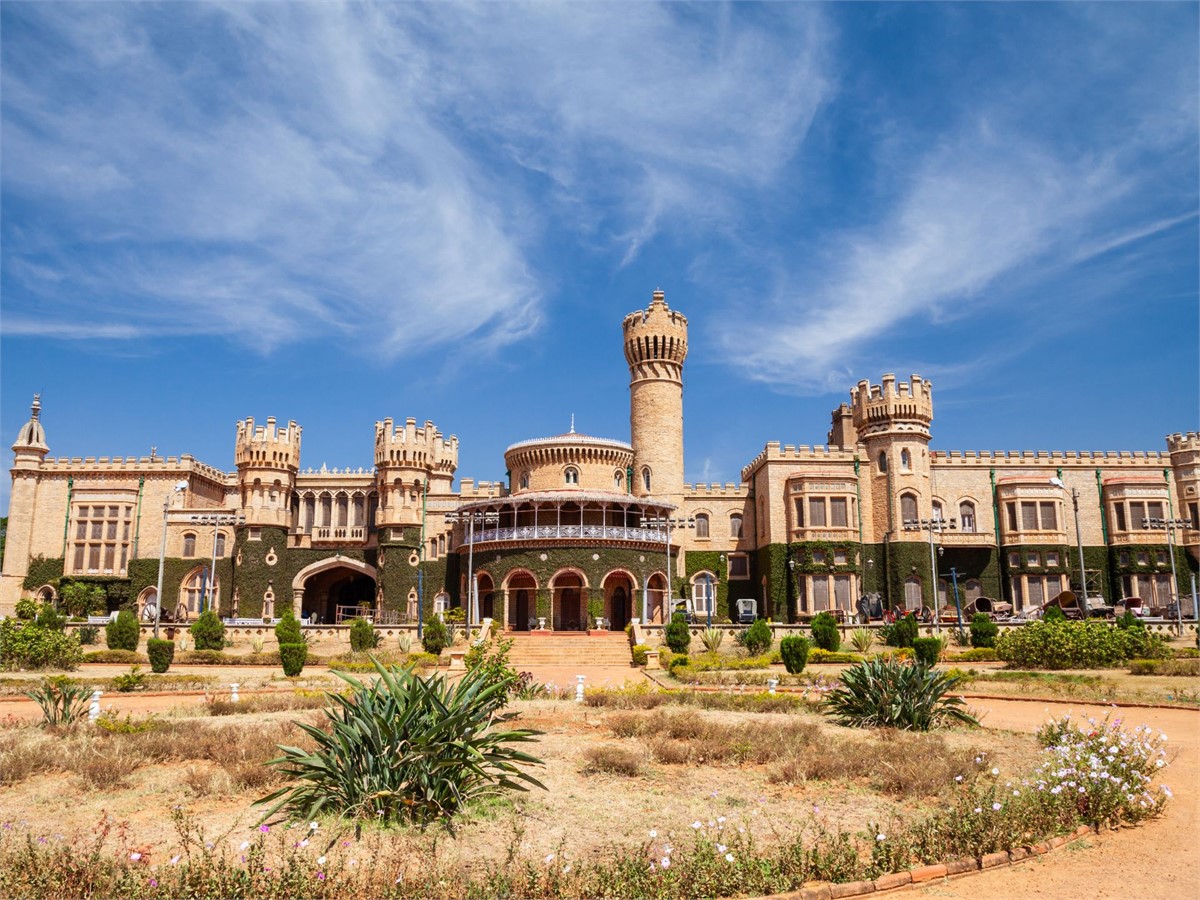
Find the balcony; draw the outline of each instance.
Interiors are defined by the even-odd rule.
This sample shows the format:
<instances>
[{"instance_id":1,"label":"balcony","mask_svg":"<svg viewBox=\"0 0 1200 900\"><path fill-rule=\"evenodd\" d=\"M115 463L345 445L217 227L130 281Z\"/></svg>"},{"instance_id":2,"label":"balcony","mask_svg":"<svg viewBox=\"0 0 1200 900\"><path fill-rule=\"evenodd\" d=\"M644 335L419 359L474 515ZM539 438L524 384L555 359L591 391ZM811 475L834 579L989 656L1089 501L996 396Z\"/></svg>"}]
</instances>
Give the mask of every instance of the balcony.
<instances>
[{"instance_id":1,"label":"balcony","mask_svg":"<svg viewBox=\"0 0 1200 900\"><path fill-rule=\"evenodd\" d=\"M477 545L484 543L544 540L593 540L626 541L661 544L666 544L666 535L662 529L608 525L546 525L480 529L475 530L473 541Z\"/></svg>"},{"instance_id":2,"label":"balcony","mask_svg":"<svg viewBox=\"0 0 1200 900\"><path fill-rule=\"evenodd\" d=\"M367 526L314 526L312 530L311 539L313 543L346 543L361 544L365 542L367 537Z\"/></svg>"}]
</instances>

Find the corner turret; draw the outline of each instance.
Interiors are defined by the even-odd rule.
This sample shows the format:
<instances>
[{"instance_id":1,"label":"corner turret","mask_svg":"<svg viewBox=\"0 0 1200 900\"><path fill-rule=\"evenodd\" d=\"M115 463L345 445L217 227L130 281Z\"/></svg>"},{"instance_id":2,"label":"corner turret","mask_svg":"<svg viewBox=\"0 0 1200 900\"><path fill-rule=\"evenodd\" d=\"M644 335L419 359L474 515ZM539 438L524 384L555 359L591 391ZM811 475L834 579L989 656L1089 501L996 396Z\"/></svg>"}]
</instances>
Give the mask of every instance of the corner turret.
<instances>
[{"instance_id":1,"label":"corner turret","mask_svg":"<svg viewBox=\"0 0 1200 900\"><path fill-rule=\"evenodd\" d=\"M300 464L301 428L292 420L284 429L277 428L275 417L268 417L265 425L256 426L253 417L237 422L235 452L242 511L247 525L270 525L287 528L291 520L291 506L297 472Z\"/></svg>"},{"instance_id":2,"label":"corner turret","mask_svg":"<svg viewBox=\"0 0 1200 900\"><path fill-rule=\"evenodd\" d=\"M382 526L418 525L421 520L421 493L427 488L430 493L450 493L458 462L459 443L456 435L445 438L432 421L426 421L423 427L418 427L414 418L407 418L403 426L397 427L390 417L375 424L375 460L380 499L378 524Z\"/></svg>"}]
</instances>

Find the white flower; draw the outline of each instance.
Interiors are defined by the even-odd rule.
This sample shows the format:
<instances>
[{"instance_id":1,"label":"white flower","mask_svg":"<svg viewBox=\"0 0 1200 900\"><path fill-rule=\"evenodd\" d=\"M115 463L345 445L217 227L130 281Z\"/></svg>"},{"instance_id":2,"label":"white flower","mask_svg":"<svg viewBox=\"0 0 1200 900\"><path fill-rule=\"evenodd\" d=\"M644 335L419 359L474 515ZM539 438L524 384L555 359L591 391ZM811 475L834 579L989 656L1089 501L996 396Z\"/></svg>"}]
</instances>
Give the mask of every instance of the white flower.
<instances>
[{"instance_id":1,"label":"white flower","mask_svg":"<svg viewBox=\"0 0 1200 900\"><path fill-rule=\"evenodd\" d=\"M665 869L670 867L671 862L669 857L665 856L660 860L661 867Z\"/></svg>"},{"instance_id":2,"label":"white flower","mask_svg":"<svg viewBox=\"0 0 1200 900\"><path fill-rule=\"evenodd\" d=\"M300 842L299 846L303 847L307 847L310 841L306 838Z\"/></svg>"},{"instance_id":3,"label":"white flower","mask_svg":"<svg viewBox=\"0 0 1200 900\"><path fill-rule=\"evenodd\" d=\"M999 811L1002 807L1002 804L998 802L994 802L992 805L992 809L995 811Z\"/></svg>"},{"instance_id":4,"label":"white flower","mask_svg":"<svg viewBox=\"0 0 1200 900\"><path fill-rule=\"evenodd\" d=\"M963 780L963 776L959 775L955 777L955 781L961 783Z\"/></svg>"},{"instance_id":5,"label":"white flower","mask_svg":"<svg viewBox=\"0 0 1200 900\"><path fill-rule=\"evenodd\" d=\"M129 858L133 861L137 861L141 859L142 853L138 852L131 853Z\"/></svg>"},{"instance_id":6,"label":"white flower","mask_svg":"<svg viewBox=\"0 0 1200 900\"><path fill-rule=\"evenodd\" d=\"M326 861L326 857L325 856L322 856L318 857L317 862L320 865L324 865Z\"/></svg>"},{"instance_id":7,"label":"white flower","mask_svg":"<svg viewBox=\"0 0 1200 900\"><path fill-rule=\"evenodd\" d=\"M1020 795L1020 791L1014 789L1012 793L1013 796L1015 797Z\"/></svg>"},{"instance_id":8,"label":"white flower","mask_svg":"<svg viewBox=\"0 0 1200 900\"><path fill-rule=\"evenodd\" d=\"M699 820L692 822L691 827L697 830L703 827L702 823Z\"/></svg>"},{"instance_id":9,"label":"white flower","mask_svg":"<svg viewBox=\"0 0 1200 900\"><path fill-rule=\"evenodd\" d=\"M718 816L716 821L718 822L716 823L723 823L726 821L726 817L722 816Z\"/></svg>"},{"instance_id":10,"label":"white flower","mask_svg":"<svg viewBox=\"0 0 1200 900\"><path fill-rule=\"evenodd\" d=\"M317 830L320 827L316 821L309 822L309 829L313 831Z\"/></svg>"},{"instance_id":11,"label":"white flower","mask_svg":"<svg viewBox=\"0 0 1200 900\"><path fill-rule=\"evenodd\" d=\"M1160 758L1160 759L1155 760L1155 765L1157 768L1161 768L1165 764L1164 760Z\"/></svg>"},{"instance_id":12,"label":"white flower","mask_svg":"<svg viewBox=\"0 0 1200 900\"><path fill-rule=\"evenodd\" d=\"M250 847L250 841L245 841L241 843L239 850L244 851Z\"/></svg>"},{"instance_id":13,"label":"white flower","mask_svg":"<svg viewBox=\"0 0 1200 900\"><path fill-rule=\"evenodd\" d=\"M993 768L992 771L992 775L994 776L998 776L999 774L999 769L997 768Z\"/></svg>"},{"instance_id":14,"label":"white flower","mask_svg":"<svg viewBox=\"0 0 1200 900\"><path fill-rule=\"evenodd\" d=\"M571 865L568 863L562 870L563 875L564 874L568 874L569 873L571 869Z\"/></svg>"},{"instance_id":15,"label":"white flower","mask_svg":"<svg viewBox=\"0 0 1200 900\"><path fill-rule=\"evenodd\" d=\"M177 865L182 856L176 855L171 858L170 863L172 865Z\"/></svg>"},{"instance_id":16,"label":"white flower","mask_svg":"<svg viewBox=\"0 0 1200 900\"><path fill-rule=\"evenodd\" d=\"M727 849L726 845L718 844L717 849L719 853L724 853Z\"/></svg>"},{"instance_id":17,"label":"white flower","mask_svg":"<svg viewBox=\"0 0 1200 900\"><path fill-rule=\"evenodd\" d=\"M732 853L726 853L725 856L726 861L731 863L734 862L734 857Z\"/></svg>"},{"instance_id":18,"label":"white flower","mask_svg":"<svg viewBox=\"0 0 1200 900\"><path fill-rule=\"evenodd\" d=\"M979 815L982 811L982 809L978 807L974 809L974 813Z\"/></svg>"},{"instance_id":19,"label":"white flower","mask_svg":"<svg viewBox=\"0 0 1200 900\"><path fill-rule=\"evenodd\" d=\"M548 864L552 862L555 858L555 854L551 853L546 856L544 862Z\"/></svg>"},{"instance_id":20,"label":"white flower","mask_svg":"<svg viewBox=\"0 0 1200 900\"><path fill-rule=\"evenodd\" d=\"M880 842L886 840L886 835L882 833L878 833L876 837L876 840Z\"/></svg>"},{"instance_id":21,"label":"white flower","mask_svg":"<svg viewBox=\"0 0 1200 900\"><path fill-rule=\"evenodd\" d=\"M650 838L656 838L657 834L656 830L650 830L649 833Z\"/></svg>"}]
</instances>

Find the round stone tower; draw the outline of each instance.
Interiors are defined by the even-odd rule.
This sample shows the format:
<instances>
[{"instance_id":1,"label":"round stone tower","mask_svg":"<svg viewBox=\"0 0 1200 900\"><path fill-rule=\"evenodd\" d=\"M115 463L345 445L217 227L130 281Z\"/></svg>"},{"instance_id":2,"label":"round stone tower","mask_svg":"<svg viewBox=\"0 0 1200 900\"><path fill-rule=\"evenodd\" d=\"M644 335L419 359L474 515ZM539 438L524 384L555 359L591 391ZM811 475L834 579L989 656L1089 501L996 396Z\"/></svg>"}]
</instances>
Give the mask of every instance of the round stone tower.
<instances>
[{"instance_id":1,"label":"round stone tower","mask_svg":"<svg viewBox=\"0 0 1200 900\"><path fill-rule=\"evenodd\" d=\"M687 319L682 313L668 309L663 291L655 290L649 309L629 314L623 321L624 352L630 371L631 444L633 449L633 492L635 496L653 496L680 505L683 494L683 393L682 370L687 353Z\"/></svg>"},{"instance_id":2,"label":"round stone tower","mask_svg":"<svg viewBox=\"0 0 1200 900\"><path fill-rule=\"evenodd\" d=\"M1180 543L1195 545L1200 531L1200 432L1168 434L1167 443L1179 506L1175 511L1175 517L1187 519L1191 522L1191 528L1183 530Z\"/></svg>"},{"instance_id":3,"label":"round stone tower","mask_svg":"<svg viewBox=\"0 0 1200 900\"><path fill-rule=\"evenodd\" d=\"M277 428L275 417L268 417L265 426L256 426L253 417L237 423L235 451L242 511L247 526L275 526L288 528L291 520L291 505L300 458L301 428L292 420L284 429Z\"/></svg>"},{"instance_id":4,"label":"round stone tower","mask_svg":"<svg viewBox=\"0 0 1200 900\"><path fill-rule=\"evenodd\" d=\"M903 531L904 519L929 519L932 515L932 499L931 463L928 450L933 412L931 383L914 374L909 381L897 384L895 374L885 374L877 386L863 379L851 392L853 421L859 441L866 446L872 480L873 513L877 522L886 521L894 539L926 540L927 536L919 530L907 532ZM911 504L906 511L905 494L915 499L915 511Z\"/></svg>"},{"instance_id":5,"label":"round stone tower","mask_svg":"<svg viewBox=\"0 0 1200 900\"><path fill-rule=\"evenodd\" d=\"M459 445L456 435L446 439L430 420L418 427L415 418L406 418L404 426L397 426L391 417L375 424L375 462L380 498L380 504L377 523L381 526L418 526L422 520L423 491L444 494L450 493L458 461Z\"/></svg>"},{"instance_id":6,"label":"round stone tower","mask_svg":"<svg viewBox=\"0 0 1200 900\"><path fill-rule=\"evenodd\" d=\"M17 601L21 594L23 579L27 569L33 537L32 525L38 503L41 467L49 450L43 425L40 421L40 395L34 394L30 418L22 427L12 447L14 454L9 510L9 520L3 565L3 574L0 580L0 615L12 615Z\"/></svg>"}]
</instances>

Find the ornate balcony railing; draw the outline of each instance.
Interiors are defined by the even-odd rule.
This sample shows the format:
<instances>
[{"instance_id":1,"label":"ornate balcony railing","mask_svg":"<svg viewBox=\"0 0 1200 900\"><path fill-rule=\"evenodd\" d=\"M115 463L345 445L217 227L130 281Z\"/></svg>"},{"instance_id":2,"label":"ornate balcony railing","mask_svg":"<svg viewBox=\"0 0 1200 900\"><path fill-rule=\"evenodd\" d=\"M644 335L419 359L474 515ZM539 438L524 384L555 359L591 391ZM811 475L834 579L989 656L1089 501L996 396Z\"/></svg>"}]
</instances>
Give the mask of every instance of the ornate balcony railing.
<instances>
[{"instance_id":1,"label":"ornate balcony railing","mask_svg":"<svg viewBox=\"0 0 1200 900\"><path fill-rule=\"evenodd\" d=\"M533 525L504 528L491 528L474 531L474 544L508 541L571 539L633 541L665 544L667 535L660 529L606 525Z\"/></svg>"},{"instance_id":2,"label":"ornate balcony railing","mask_svg":"<svg viewBox=\"0 0 1200 900\"><path fill-rule=\"evenodd\" d=\"M352 543L363 543L366 539L367 530L365 526L315 526L312 530L312 542L327 543L335 543L339 542Z\"/></svg>"}]
</instances>

